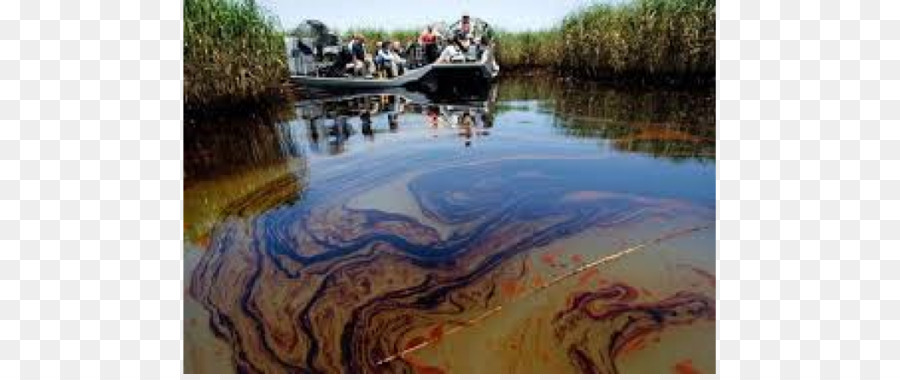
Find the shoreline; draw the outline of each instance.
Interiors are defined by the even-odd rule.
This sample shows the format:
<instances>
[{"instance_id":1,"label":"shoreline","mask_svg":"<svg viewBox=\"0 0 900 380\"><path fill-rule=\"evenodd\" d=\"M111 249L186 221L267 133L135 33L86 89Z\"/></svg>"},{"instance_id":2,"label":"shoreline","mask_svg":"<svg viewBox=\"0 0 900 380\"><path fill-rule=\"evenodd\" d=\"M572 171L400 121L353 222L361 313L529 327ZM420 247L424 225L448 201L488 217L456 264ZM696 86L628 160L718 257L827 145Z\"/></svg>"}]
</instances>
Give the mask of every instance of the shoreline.
<instances>
[{"instance_id":1,"label":"shoreline","mask_svg":"<svg viewBox=\"0 0 900 380\"><path fill-rule=\"evenodd\" d=\"M280 85L263 91L260 95L253 97L236 96L231 97L225 96L199 104L184 102L183 107L184 121L198 119L202 120L209 117L214 117L234 115L246 115L246 113L277 108L281 105L296 101L299 97L299 92L294 88L289 79L285 79Z\"/></svg>"},{"instance_id":2,"label":"shoreline","mask_svg":"<svg viewBox=\"0 0 900 380\"><path fill-rule=\"evenodd\" d=\"M587 76L571 73L567 73L563 70L557 68L537 65L519 65L508 68L501 65L501 77L526 77L549 76L553 79L566 82L575 81L582 81L617 88L665 90L715 90L716 82L715 76L700 75L688 77L666 76L651 76L639 74L608 74L601 76Z\"/></svg>"},{"instance_id":3,"label":"shoreline","mask_svg":"<svg viewBox=\"0 0 900 380\"><path fill-rule=\"evenodd\" d=\"M542 77L564 83L579 81L620 89L687 91L714 91L716 87L716 77L699 75L690 77L658 76L615 74L609 74L602 76L586 76L567 72L558 68L536 65L513 65L509 67L501 65L501 72L498 80L505 78L519 78ZM291 83L290 79L286 79L278 86L265 91L262 95L252 98L235 97L230 99L226 97L201 104L184 103L183 111L186 120L244 114L277 107L296 101L304 96L304 92Z\"/></svg>"}]
</instances>

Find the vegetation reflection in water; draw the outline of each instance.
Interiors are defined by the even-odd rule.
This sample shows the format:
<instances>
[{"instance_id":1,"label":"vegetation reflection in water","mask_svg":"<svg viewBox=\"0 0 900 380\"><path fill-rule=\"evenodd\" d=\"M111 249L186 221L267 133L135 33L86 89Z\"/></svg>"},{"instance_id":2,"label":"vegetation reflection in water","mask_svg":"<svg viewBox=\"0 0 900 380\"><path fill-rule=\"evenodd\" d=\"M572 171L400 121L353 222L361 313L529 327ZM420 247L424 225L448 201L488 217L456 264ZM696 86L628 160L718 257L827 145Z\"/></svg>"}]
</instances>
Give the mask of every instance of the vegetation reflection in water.
<instances>
[{"instance_id":1,"label":"vegetation reflection in water","mask_svg":"<svg viewBox=\"0 0 900 380\"><path fill-rule=\"evenodd\" d=\"M201 162L203 168L186 168L185 210L217 206L204 216L207 231L192 231L186 242L188 291L186 333L186 372L355 372L359 373L580 372L714 372L715 345L714 114L710 96L679 93L637 93L528 79L504 80L484 98L451 102L400 93L301 101L295 116L258 127L276 138L249 137L238 128L186 127L186 165Z\"/></svg>"}]
</instances>

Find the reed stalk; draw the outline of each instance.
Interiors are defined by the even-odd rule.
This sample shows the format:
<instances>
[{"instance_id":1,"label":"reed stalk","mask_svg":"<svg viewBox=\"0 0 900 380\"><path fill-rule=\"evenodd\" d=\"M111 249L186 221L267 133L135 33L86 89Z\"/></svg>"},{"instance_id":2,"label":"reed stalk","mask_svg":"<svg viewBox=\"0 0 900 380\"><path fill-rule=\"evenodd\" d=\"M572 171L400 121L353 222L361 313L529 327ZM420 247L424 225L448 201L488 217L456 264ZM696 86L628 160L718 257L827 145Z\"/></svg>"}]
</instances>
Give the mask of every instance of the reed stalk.
<instances>
[{"instance_id":1,"label":"reed stalk","mask_svg":"<svg viewBox=\"0 0 900 380\"><path fill-rule=\"evenodd\" d=\"M187 108L208 106L214 104L232 104L255 100L278 88L287 76L284 39L278 21L267 13L252 0L184 0L184 101Z\"/></svg>"},{"instance_id":2,"label":"reed stalk","mask_svg":"<svg viewBox=\"0 0 900 380\"><path fill-rule=\"evenodd\" d=\"M601 79L623 78L689 80L715 78L715 0L635 0L631 2L616 4L599 4L580 9L568 15L558 27L550 30L512 33L504 32L498 34L498 59L504 68L535 67L551 69L568 76Z\"/></svg>"}]
</instances>

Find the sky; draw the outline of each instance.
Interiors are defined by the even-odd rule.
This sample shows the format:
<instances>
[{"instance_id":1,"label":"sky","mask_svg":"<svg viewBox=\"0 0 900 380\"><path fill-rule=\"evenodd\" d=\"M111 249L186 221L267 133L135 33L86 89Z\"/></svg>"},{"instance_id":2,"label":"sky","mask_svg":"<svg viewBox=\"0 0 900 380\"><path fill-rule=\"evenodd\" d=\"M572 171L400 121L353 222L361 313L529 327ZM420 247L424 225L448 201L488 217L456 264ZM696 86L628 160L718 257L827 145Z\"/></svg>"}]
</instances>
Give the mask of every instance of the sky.
<instances>
[{"instance_id":1,"label":"sky","mask_svg":"<svg viewBox=\"0 0 900 380\"><path fill-rule=\"evenodd\" d=\"M385 29L403 29L422 26L437 21L454 22L466 10L471 16L483 19L494 28L515 31L544 29L557 25L566 14L583 6L598 2L609 2L615 0L484 0L480 1L464 0L257 0L257 2L279 18L284 29L291 29L304 19L318 19L330 27L345 30L352 27L373 27Z\"/></svg>"}]
</instances>

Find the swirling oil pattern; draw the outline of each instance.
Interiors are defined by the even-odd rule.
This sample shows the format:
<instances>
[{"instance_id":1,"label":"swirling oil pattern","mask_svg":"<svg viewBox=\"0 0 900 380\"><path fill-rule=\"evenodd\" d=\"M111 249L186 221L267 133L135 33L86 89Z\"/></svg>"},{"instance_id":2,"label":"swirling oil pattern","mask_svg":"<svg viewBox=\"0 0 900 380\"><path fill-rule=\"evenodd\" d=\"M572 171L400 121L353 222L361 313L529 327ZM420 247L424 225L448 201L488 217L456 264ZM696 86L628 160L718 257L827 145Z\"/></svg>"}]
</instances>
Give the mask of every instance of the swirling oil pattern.
<instances>
[{"instance_id":1,"label":"swirling oil pattern","mask_svg":"<svg viewBox=\"0 0 900 380\"><path fill-rule=\"evenodd\" d=\"M642 108L621 97L628 109L648 110L648 116L634 118L653 126L606 122L616 118L613 93L606 95L608 111L595 115L573 109L562 119L522 97L497 105L404 102L399 95L344 97L333 102L310 99L311 107L298 106L296 119L279 123L270 143L251 144L252 159L217 157L244 154L227 146L240 139L240 128L228 129L236 136L209 140L194 135L204 165L196 166L185 208L198 211L186 244L185 373L706 373L715 371L715 161L657 157L657 151L683 157L708 152L709 136L697 138L690 118L668 125L678 106L665 102L665 113L655 114L656 102ZM673 136L686 148L622 149L614 140L667 141ZM591 120L583 121L568 114L581 114Z\"/></svg>"},{"instance_id":2,"label":"swirling oil pattern","mask_svg":"<svg viewBox=\"0 0 900 380\"><path fill-rule=\"evenodd\" d=\"M562 342L573 364L586 373L618 373L615 360L618 356L639 345L648 336L669 326L689 324L698 321L713 321L715 301L706 295L689 292L681 292L659 301L646 303L634 302L639 291L624 284L615 284L597 291L578 293L573 295L570 307L558 314L553 322L558 339Z\"/></svg>"},{"instance_id":3,"label":"swirling oil pattern","mask_svg":"<svg viewBox=\"0 0 900 380\"><path fill-rule=\"evenodd\" d=\"M685 215L708 216L709 210L674 200L609 191L617 187L595 178L568 176L569 170L587 170L595 160L514 159L451 165L399 177L417 212L409 214L351 206L353 198L365 192L378 192L372 185L384 183L367 175L330 186L335 195L313 202L275 208L248 222L235 217L219 225L209 250L194 273L190 290L212 313L212 327L233 346L236 369L242 372L412 372L418 370L409 361L399 360L378 364L382 359L422 341L424 336L440 334L439 326L460 324L489 309L503 304L510 294L508 283L537 273L523 261L531 251L590 229L609 230L660 221L675 221ZM273 204L269 198L252 195L238 203L244 210L249 200ZM388 173L374 171L384 179Z\"/></svg>"}]
</instances>

